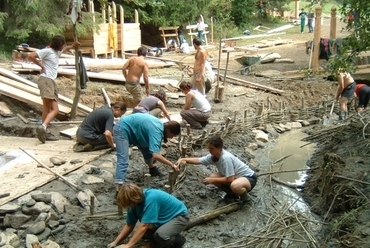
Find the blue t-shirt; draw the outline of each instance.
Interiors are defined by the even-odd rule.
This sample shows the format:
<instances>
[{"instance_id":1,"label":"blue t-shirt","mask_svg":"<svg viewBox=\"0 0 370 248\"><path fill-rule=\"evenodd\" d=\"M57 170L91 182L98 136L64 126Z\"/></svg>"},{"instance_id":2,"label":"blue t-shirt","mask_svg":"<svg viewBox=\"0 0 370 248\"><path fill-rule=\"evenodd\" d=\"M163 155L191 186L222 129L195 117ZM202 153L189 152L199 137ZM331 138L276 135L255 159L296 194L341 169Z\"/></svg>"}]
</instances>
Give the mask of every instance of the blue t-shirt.
<instances>
[{"instance_id":1,"label":"blue t-shirt","mask_svg":"<svg viewBox=\"0 0 370 248\"><path fill-rule=\"evenodd\" d=\"M221 153L221 155L218 161L217 162L213 162L212 160L212 156L213 155L209 154L200 158L199 159L200 163L204 165L216 165L217 168L219 173L226 177L234 176L235 178L239 178L245 176L245 177L249 177L253 176L254 172L249 166L244 163L238 158L229 152L223 149Z\"/></svg>"},{"instance_id":2,"label":"blue t-shirt","mask_svg":"<svg viewBox=\"0 0 370 248\"><path fill-rule=\"evenodd\" d=\"M151 115L145 114L133 114L126 116L122 117L117 124L121 129L125 138L128 140L130 145L134 145L140 148L148 148L150 152L155 153L160 153L161 148L161 144L164 137L164 123L159 119Z\"/></svg>"},{"instance_id":3,"label":"blue t-shirt","mask_svg":"<svg viewBox=\"0 0 370 248\"><path fill-rule=\"evenodd\" d=\"M129 225L135 225L139 221L144 224L152 224L158 227L168 222L174 218L180 215L187 216L187 209L184 203L179 200L173 196L163 191L156 189L144 189L144 193L143 202L136 206L127 210L126 223Z\"/></svg>"}]
</instances>

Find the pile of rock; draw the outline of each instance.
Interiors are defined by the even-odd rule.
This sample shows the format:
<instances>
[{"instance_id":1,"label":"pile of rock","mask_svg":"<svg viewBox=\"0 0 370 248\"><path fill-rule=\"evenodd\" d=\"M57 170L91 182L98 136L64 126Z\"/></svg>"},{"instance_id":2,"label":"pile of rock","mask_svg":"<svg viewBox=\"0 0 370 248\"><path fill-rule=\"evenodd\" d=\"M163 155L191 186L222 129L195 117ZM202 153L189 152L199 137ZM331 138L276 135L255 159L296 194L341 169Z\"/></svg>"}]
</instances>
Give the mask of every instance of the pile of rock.
<instances>
[{"instance_id":1,"label":"pile of rock","mask_svg":"<svg viewBox=\"0 0 370 248\"><path fill-rule=\"evenodd\" d=\"M2 221L1 228L6 231L0 232L0 248L24 247L31 248L37 247L50 248L60 247L57 243L49 239L50 236L62 231L69 220L64 218L64 214L66 207L70 205L69 201L63 196L57 192L44 193L40 191L34 191L29 194L20 197L17 201L8 203L4 205L0 206L0 221Z\"/></svg>"}]
</instances>

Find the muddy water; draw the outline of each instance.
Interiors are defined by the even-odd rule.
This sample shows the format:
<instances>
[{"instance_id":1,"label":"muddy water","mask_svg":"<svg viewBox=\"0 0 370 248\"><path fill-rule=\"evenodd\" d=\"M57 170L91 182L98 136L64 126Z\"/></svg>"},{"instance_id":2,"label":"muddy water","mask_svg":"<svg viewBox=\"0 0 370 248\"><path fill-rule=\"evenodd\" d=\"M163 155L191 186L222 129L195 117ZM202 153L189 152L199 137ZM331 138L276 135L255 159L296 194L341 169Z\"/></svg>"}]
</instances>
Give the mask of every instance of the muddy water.
<instances>
[{"instance_id":1,"label":"muddy water","mask_svg":"<svg viewBox=\"0 0 370 248\"><path fill-rule=\"evenodd\" d=\"M315 149L315 145L312 144L299 148L306 143L301 141L306 135L299 129L295 129L282 134L278 139L276 146L270 148L268 152L268 157L272 160L270 161L275 161L285 156L292 155L273 166L273 170L281 169L279 170L292 170L303 169L307 168L307 161L309 160ZM306 176L305 170L300 172L293 172L277 174L275 176L281 180L285 182L297 184L302 185Z\"/></svg>"}]
</instances>

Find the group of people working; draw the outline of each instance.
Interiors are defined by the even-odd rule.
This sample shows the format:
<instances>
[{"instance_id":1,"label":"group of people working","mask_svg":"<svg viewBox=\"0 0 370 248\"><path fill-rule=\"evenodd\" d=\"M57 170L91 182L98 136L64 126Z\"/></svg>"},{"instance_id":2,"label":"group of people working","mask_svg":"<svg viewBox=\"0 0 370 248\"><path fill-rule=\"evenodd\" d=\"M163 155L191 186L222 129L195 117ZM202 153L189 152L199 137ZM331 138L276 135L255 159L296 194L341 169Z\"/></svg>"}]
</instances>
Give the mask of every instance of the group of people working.
<instances>
[{"instance_id":1,"label":"group of people working","mask_svg":"<svg viewBox=\"0 0 370 248\"><path fill-rule=\"evenodd\" d=\"M202 180L206 184L214 184L226 193L225 197L246 201L248 192L255 186L257 179L255 172L246 164L223 148L223 140L219 137L212 137L208 142L209 155L199 158L181 158L176 162L172 162L159 153L162 143L180 134L181 128L180 123L172 119L165 107L166 97L165 92L160 90L154 96L150 96L150 88L148 74L148 66L145 61L146 49L141 47L137 52L138 56L130 58L124 66L122 70L126 80L125 89L130 92L134 99L133 114L123 116L127 110L124 103L118 102L96 109L87 116L78 129L76 134L77 142L72 149L77 152L88 151L110 147L115 148L117 155L116 171L114 181L117 194L117 201L122 207L127 208L127 217L125 225L117 237L108 247L131 247L142 238L150 238L163 247L182 247L186 240L180 233L186 228L189 222L188 212L184 203L166 192L156 189L144 189L135 184L126 182L129 161L129 149L131 145L138 147L142 154L152 176L158 176L162 174L154 164L158 161L177 171L186 164L192 164L215 165L219 171ZM42 69L38 82L41 97L43 101L42 124L36 130L38 139L43 143L48 139L47 127L50 122L58 113L58 94L55 81L60 56L62 52L81 45L77 42L70 46L65 46L65 40L63 36L54 36L49 47L32 53L27 57ZM190 128L201 128L207 125L211 112L211 106L206 98L205 73L206 52L196 38L193 42L197 50L193 72L193 82L182 82L179 87L186 96L185 106L180 114L185 121L190 124ZM141 222L127 244L119 245L123 241L132 233L137 222ZM140 80L142 76L144 80L146 97L142 98ZM157 117L161 111L168 121L164 122ZM114 118L120 118L117 122L114 126Z\"/></svg>"}]
</instances>

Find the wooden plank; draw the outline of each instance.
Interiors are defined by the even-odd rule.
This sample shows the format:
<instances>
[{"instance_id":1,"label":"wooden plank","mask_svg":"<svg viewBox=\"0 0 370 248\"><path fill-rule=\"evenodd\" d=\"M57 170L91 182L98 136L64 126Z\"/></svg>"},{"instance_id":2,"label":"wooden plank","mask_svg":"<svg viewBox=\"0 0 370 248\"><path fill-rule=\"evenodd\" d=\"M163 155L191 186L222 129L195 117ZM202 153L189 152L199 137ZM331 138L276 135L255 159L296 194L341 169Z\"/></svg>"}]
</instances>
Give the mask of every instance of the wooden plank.
<instances>
[{"instance_id":1,"label":"wooden plank","mask_svg":"<svg viewBox=\"0 0 370 248\"><path fill-rule=\"evenodd\" d=\"M9 108L5 102L0 102L0 115L5 116L3 117L8 117L13 116L13 113Z\"/></svg>"},{"instance_id":2,"label":"wooden plank","mask_svg":"<svg viewBox=\"0 0 370 248\"><path fill-rule=\"evenodd\" d=\"M24 84L32 87L34 88L38 88L37 84L31 81L19 76L14 73L3 68L0 68L0 74L6 77L17 81L23 83L22 88ZM68 106L71 107L73 103L73 100L69 98L64 96L65 95L58 94L58 95L60 102L64 103ZM92 112L93 111L92 108L91 108L80 103L78 103L78 110L82 113L87 114ZM38 91L36 95L39 96L39 92Z\"/></svg>"},{"instance_id":3,"label":"wooden plank","mask_svg":"<svg viewBox=\"0 0 370 248\"><path fill-rule=\"evenodd\" d=\"M77 133L78 126L76 126L74 127L63 130L62 130L58 133L61 135L69 138L72 139L76 138L76 131Z\"/></svg>"},{"instance_id":4,"label":"wooden plank","mask_svg":"<svg viewBox=\"0 0 370 248\"><path fill-rule=\"evenodd\" d=\"M13 87L1 82L0 83L0 94L7 96L26 103L37 107L42 109L43 105L42 99L40 97ZM68 115L70 113L71 109L59 103L58 105L60 114Z\"/></svg>"},{"instance_id":5,"label":"wooden plank","mask_svg":"<svg viewBox=\"0 0 370 248\"><path fill-rule=\"evenodd\" d=\"M111 149L87 152L82 157L80 153L75 153L72 149L74 142L70 140L61 140L42 144L35 138L12 137L8 136L1 136L2 144L1 150L5 152L10 151L19 155L17 159L0 168L0 187L2 192L9 192L10 196L0 199L0 206L19 197L51 181L57 179L55 175L40 167L38 167L38 164L25 154L18 148L21 147L35 156L39 160L47 165L50 164L49 158L55 156L67 159L69 161L77 159L83 161L76 164L72 164L68 162L52 169L60 174L65 175L110 152ZM16 161L23 161L21 163Z\"/></svg>"}]
</instances>

